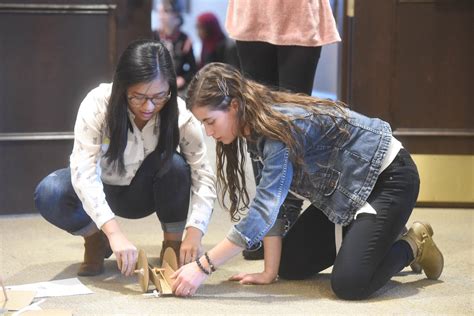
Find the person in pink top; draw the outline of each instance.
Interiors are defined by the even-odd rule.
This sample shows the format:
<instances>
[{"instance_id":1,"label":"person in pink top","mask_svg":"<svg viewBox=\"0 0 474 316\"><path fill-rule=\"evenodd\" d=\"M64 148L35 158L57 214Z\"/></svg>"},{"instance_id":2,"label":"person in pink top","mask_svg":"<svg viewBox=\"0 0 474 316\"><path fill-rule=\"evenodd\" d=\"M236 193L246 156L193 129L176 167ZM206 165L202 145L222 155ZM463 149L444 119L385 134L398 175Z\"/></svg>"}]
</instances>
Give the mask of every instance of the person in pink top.
<instances>
[{"instance_id":1,"label":"person in pink top","mask_svg":"<svg viewBox=\"0 0 474 316\"><path fill-rule=\"evenodd\" d=\"M226 21L226 28L231 38L235 38L242 72L249 78L274 88L311 95L317 66L323 45L334 43L341 40L337 30L329 0L294 0L290 1L282 0L263 1L247 0L229 0ZM282 208L286 208L286 213L296 216L301 210L302 201L289 194ZM263 246L252 251L244 250L243 255L245 259L251 260L263 259ZM259 183L259 162L252 161L256 183Z\"/></svg>"},{"instance_id":2,"label":"person in pink top","mask_svg":"<svg viewBox=\"0 0 474 316\"><path fill-rule=\"evenodd\" d=\"M340 41L334 17L328 0L294 0L290 1L282 0L263 1L247 0L229 0L226 21L226 28L230 37L236 40L242 69L245 74L255 80L265 84L311 95L316 70L322 46Z\"/></svg>"}]
</instances>

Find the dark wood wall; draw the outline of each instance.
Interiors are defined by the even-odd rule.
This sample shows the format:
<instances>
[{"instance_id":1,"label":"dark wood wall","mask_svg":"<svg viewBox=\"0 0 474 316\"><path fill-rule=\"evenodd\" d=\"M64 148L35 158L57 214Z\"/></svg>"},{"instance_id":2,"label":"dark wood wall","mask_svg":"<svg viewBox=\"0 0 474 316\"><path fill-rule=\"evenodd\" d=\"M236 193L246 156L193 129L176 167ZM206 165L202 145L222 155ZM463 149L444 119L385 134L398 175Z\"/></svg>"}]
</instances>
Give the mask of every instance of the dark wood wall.
<instances>
[{"instance_id":1,"label":"dark wood wall","mask_svg":"<svg viewBox=\"0 0 474 316\"><path fill-rule=\"evenodd\" d=\"M64 1L11 1L0 4L0 214L34 212L33 194L36 184L45 176L56 169L67 166L73 142L73 129L76 113L80 103L90 89L102 82L110 82L117 58L130 41L139 38L149 38L151 34L151 23L150 19L152 0Z\"/></svg>"},{"instance_id":2,"label":"dark wood wall","mask_svg":"<svg viewBox=\"0 0 474 316\"><path fill-rule=\"evenodd\" d=\"M379 117L391 123L395 135L412 153L425 154L474 154L474 95L472 74L474 70L474 0L355 0L354 17L346 17L343 41L343 99L357 110L370 116Z\"/></svg>"}]
</instances>

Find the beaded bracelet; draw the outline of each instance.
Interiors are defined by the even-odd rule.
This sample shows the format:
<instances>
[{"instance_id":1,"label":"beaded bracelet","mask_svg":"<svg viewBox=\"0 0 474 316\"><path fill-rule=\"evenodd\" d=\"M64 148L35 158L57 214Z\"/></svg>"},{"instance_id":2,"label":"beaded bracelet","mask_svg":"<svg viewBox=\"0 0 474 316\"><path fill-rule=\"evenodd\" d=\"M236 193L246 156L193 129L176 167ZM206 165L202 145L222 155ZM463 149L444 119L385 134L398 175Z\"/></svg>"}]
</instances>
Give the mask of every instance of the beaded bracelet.
<instances>
[{"instance_id":1,"label":"beaded bracelet","mask_svg":"<svg viewBox=\"0 0 474 316\"><path fill-rule=\"evenodd\" d=\"M216 270L216 269L214 265L211 261L207 252L204 253L204 254L207 261L209 265L211 272L215 272Z\"/></svg>"},{"instance_id":2,"label":"beaded bracelet","mask_svg":"<svg viewBox=\"0 0 474 316\"><path fill-rule=\"evenodd\" d=\"M195 260L197 261L196 262L201 271L207 275L209 275L212 273L212 269L211 271L206 270L202 265L200 261L200 258L199 258Z\"/></svg>"}]
</instances>

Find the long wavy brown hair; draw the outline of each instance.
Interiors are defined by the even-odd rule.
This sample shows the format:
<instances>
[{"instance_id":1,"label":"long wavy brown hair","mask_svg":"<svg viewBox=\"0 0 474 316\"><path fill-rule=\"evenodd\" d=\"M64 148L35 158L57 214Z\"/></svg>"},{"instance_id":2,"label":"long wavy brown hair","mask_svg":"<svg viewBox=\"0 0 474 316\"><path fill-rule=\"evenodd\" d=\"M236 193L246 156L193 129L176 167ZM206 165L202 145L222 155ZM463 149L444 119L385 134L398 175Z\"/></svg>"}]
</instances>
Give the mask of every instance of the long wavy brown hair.
<instances>
[{"instance_id":1,"label":"long wavy brown hair","mask_svg":"<svg viewBox=\"0 0 474 316\"><path fill-rule=\"evenodd\" d=\"M261 84L246 78L236 69L229 65L221 63L210 63L201 69L189 83L186 100L187 107L190 111L195 107L202 107L207 106L211 110L228 111L232 100L237 100L239 107L237 116L239 129L236 139L231 144L216 143L216 164L218 185L221 189L221 203L230 213L232 221L238 221L240 217L249 206L249 195L247 191L245 170L246 142L254 141L251 136L244 136L244 129L251 131L251 135L263 136L269 139L281 141L288 147L291 160L295 167L295 175L301 174L303 167L302 143L299 138L303 136L298 128L286 115L273 108L277 104L282 105L289 104L303 108L313 113L316 117L322 114L331 116L335 122L335 111L344 117L344 104L340 102L312 97L307 95L273 90ZM225 198L228 193L230 205L226 203Z\"/></svg>"}]
</instances>

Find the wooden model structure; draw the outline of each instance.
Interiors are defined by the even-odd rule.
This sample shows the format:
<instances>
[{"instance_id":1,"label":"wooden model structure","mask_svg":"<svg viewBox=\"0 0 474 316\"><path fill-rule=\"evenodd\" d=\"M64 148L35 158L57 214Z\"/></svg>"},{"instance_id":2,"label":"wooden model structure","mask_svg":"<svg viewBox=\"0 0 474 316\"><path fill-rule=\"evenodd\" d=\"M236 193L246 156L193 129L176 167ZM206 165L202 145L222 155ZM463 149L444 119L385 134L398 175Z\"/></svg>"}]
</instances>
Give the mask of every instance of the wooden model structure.
<instances>
[{"instance_id":1,"label":"wooden model structure","mask_svg":"<svg viewBox=\"0 0 474 316\"><path fill-rule=\"evenodd\" d=\"M145 252L141 249L138 256L137 268L135 271L139 277L139 283L143 292L147 292L148 290L150 278L161 296L172 295L171 283L172 284L170 276L177 270L178 266L177 257L175 251L170 247L165 249L162 261L162 267L160 268L149 266Z\"/></svg>"}]
</instances>

